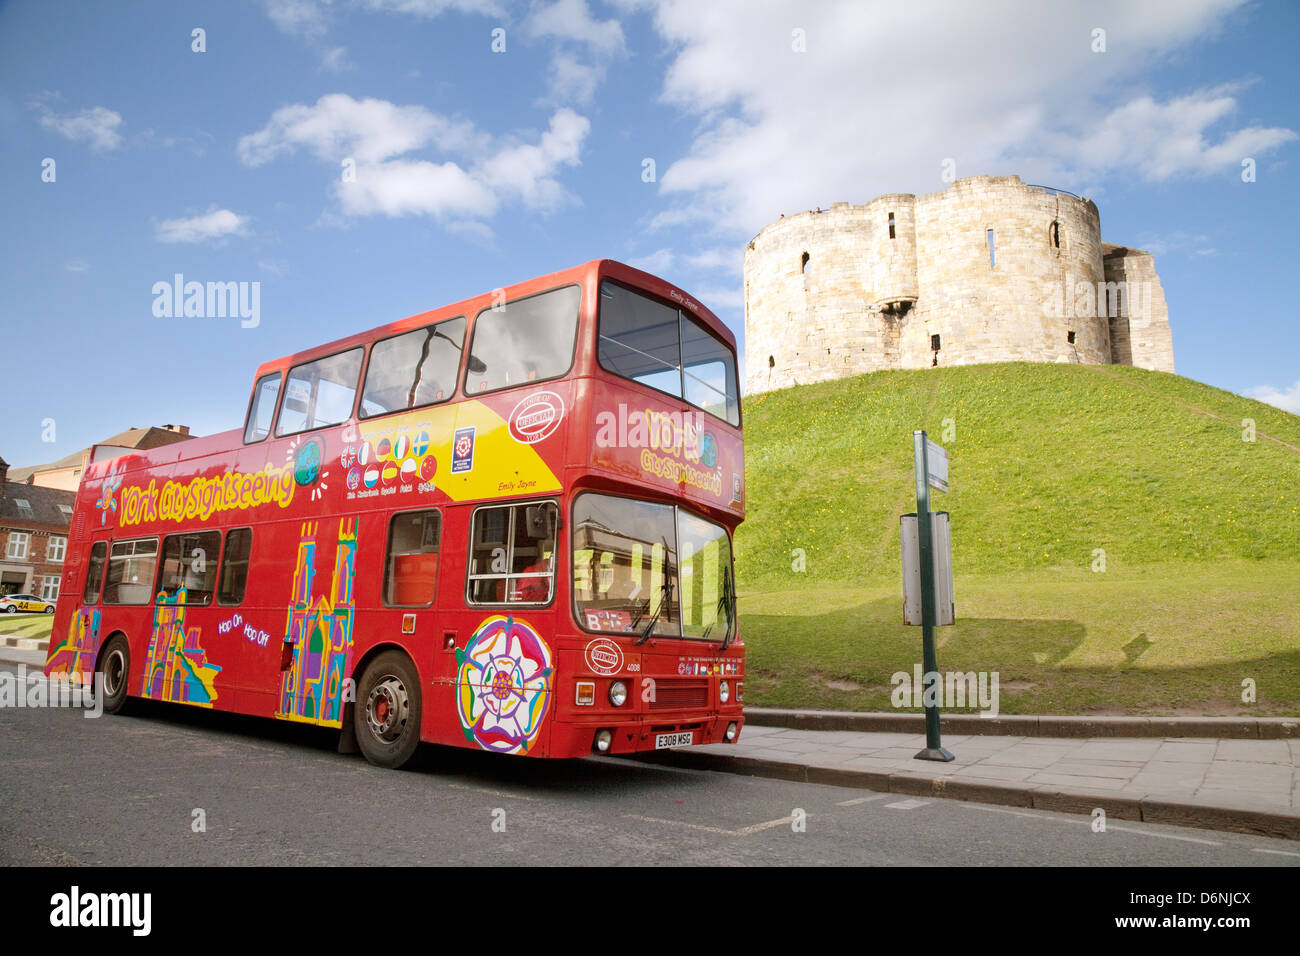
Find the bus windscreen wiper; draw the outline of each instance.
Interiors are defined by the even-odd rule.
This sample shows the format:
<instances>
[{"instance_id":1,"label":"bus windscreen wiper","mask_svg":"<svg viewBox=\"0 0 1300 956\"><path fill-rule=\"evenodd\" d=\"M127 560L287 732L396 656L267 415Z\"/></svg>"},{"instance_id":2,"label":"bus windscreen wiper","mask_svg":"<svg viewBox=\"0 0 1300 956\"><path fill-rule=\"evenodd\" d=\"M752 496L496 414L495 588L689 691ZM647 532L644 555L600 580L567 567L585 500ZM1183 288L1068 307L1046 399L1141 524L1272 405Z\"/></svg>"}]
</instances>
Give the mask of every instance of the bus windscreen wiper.
<instances>
[{"instance_id":1,"label":"bus windscreen wiper","mask_svg":"<svg viewBox=\"0 0 1300 956\"><path fill-rule=\"evenodd\" d=\"M646 629L638 639L634 642L634 646L639 646L649 639L660 616L671 599L671 583L666 580L660 585L661 599Z\"/></svg>"},{"instance_id":2,"label":"bus windscreen wiper","mask_svg":"<svg viewBox=\"0 0 1300 956\"><path fill-rule=\"evenodd\" d=\"M723 592L719 602L721 612L725 601L725 610L728 616L726 631L720 650L725 651L738 633L737 606L736 594L730 569L729 567L724 570Z\"/></svg>"}]
</instances>

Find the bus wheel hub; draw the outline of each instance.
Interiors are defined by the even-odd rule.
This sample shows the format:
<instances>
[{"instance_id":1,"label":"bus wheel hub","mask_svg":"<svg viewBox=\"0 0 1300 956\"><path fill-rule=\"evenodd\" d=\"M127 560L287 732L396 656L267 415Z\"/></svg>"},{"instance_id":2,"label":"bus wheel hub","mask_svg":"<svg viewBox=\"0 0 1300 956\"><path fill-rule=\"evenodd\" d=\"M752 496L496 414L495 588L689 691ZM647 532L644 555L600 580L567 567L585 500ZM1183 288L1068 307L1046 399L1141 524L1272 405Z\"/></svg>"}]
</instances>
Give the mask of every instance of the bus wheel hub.
<instances>
[{"instance_id":1,"label":"bus wheel hub","mask_svg":"<svg viewBox=\"0 0 1300 956\"><path fill-rule=\"evenodd\" d=\"M406 691L401 681L394 677L388 677L377 684L370 693L367 705L367 722L372 733L377 737L390 741L397 738L406 722L409 710L409 702Z\"/></svg>"}]
</instances>

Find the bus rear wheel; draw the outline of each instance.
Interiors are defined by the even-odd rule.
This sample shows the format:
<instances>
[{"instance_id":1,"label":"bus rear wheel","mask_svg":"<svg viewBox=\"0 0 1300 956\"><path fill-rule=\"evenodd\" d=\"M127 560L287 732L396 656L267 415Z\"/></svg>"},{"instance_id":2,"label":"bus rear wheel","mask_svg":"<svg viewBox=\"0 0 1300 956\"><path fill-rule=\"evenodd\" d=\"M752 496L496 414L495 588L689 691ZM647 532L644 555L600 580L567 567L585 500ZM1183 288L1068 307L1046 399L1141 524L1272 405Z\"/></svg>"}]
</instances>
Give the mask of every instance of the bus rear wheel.
<instances>
[{"instance_id":1,"label":"bus rear wheel","mask_svg":"<svg viewBox=\"0 0 1300 956\"><path fill-rule=\"evenodd\" d=\"M358 745L366 759L377 766L393 769L400 768L412 758L420 742L421 706L419 681L414 667L407 656L400 651L390 650L382 653L368 665L360 681L357 698L353 708L355 733Z\"/></svg>"},{"instance_id":2,"label":"bus rear wheel","mask_svg":"<svg viewBox=\"0 0 1300 956\"><path fill-rule=\"evenodd\" d=\"M126 707L130 668L130 657L129 646L125 638L119 634L110 638L101 649L96 660L96 676L98 680L97 690L103 695L102 708L104 712L111 714L121 714Z\"/></svg>"}]
</instances>

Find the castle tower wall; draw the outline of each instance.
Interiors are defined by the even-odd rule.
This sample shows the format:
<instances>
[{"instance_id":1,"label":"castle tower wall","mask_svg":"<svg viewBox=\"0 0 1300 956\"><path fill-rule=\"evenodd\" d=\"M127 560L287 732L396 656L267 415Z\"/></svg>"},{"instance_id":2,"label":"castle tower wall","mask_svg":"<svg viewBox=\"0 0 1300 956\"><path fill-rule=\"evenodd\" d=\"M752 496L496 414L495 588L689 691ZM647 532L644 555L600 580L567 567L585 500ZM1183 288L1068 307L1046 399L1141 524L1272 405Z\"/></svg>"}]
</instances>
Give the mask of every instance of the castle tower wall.
<instances>
[{"instance_id":1,"label":"castle tower wall","mask_svg":"<svg viewBox=\"0 0 1300 956\"><path fill-rule=\"evenodd\" d=\"M1110 359L1109 328L1096 309L1096 290L1103 277L1099 218L1093 203L1024 186L1017 177L980 177L958 180L950 189L917 199L919 296L918 321L906 343L902 367L926 367L935 362L930 335L940 334L939 366L1008 361L1108 363Z\"/></svg>"},{"instance_id":2,"label":"castle tower wall","mask_svg":"<svg viewBox=\"0 0 1300 956\"><path fill-rule=\"evenodd\" d=\"M830 208L785 216L761 230L746 250L746 390L750 393L892 368L948 365L1009 361L1073 362L1103 365L1117 360L1104 299L1106 276L1097 207L1089 201L1023 184L1016 176L960 179L947 189L930 195L888 194L863 205L837 204ZM1172 347L1159 279L1152 283L1154 321L1133 347L1152 367L1172 366ZM1149 257L1115 265L1140 276L1155 276Z\"/></svg>"},{"instance_id":3,"label":"castle tower wall","mask_svg":"<svg viewBox=\"0 0 1300 956\"><path fill-rule=\"evenodd\" d=\"M1154 266L1153 256L1141 250L1105 244L1103 258L1106 292L1098 301L1109 320L1112 342L1112 362L1172 373L1174 369L1172 336L1164 292Z\"/></svg>"}]
</instances>

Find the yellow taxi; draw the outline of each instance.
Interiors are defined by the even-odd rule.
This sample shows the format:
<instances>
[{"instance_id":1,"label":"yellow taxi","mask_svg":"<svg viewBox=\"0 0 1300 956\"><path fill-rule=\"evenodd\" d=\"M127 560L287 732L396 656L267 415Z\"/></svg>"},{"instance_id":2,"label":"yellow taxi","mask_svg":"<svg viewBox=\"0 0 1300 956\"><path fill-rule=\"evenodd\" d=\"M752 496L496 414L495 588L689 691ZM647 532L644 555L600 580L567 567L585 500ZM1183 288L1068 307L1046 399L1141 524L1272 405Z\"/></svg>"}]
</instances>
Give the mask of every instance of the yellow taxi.
<instances>
[{"instance_id":1,"label":"yellow taxi","mask_svg":"<svg viewBox=\"0 0 1300 956\"><path fill-rule=\"evenodd\" d=\"M5 596L0 596L0 613L36 612L49 614L53 614L55 610L55 603L44 600L32 594L22 593L15 593Z\"/></svg>"}]
</instances>

